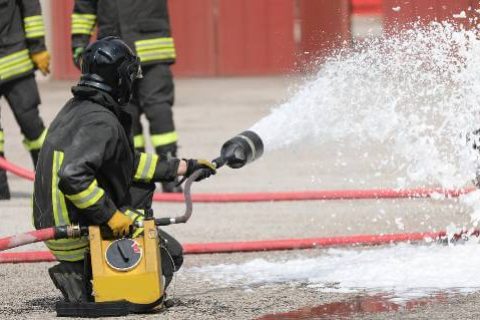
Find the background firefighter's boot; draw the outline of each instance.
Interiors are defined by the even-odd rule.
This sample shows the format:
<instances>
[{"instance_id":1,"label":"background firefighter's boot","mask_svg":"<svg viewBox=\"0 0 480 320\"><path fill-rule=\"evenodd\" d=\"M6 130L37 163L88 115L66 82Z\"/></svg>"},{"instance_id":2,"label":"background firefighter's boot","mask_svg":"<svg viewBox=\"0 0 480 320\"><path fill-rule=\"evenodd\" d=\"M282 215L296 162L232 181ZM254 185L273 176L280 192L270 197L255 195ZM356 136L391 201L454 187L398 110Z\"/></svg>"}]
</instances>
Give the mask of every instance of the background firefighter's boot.
<instances>
[{"instance_id":1,"label":"background firefighter's boot","mask_svg":"<svg viewBox=\"0 0 480 320\"><path fill-rule=\"evenodd\" d=\"M154 149L161 159L170 159L177 156L176 155L177 151L177 147L176 143L174 143L169 145L157 147ZM162 191L165 193L179 193L183 192L183 191L182 187L178 185L180 179L176 178L175 179L175 180L171 182L162 182Z\"/></svg>"},{"instance_id":2,"label":"background firefighter's boot","mask_svg":"<svg viewBox=\"0 0 480 320\"><path fill-rule=\"evenodd\" d=\"M5 170L1 169L0 170L0 200L9 200L11 196L10 193L7 177L7 174ZM2 152L0 152L0 157L4 157L4 153Z\"/></svg>"}]
</instances>

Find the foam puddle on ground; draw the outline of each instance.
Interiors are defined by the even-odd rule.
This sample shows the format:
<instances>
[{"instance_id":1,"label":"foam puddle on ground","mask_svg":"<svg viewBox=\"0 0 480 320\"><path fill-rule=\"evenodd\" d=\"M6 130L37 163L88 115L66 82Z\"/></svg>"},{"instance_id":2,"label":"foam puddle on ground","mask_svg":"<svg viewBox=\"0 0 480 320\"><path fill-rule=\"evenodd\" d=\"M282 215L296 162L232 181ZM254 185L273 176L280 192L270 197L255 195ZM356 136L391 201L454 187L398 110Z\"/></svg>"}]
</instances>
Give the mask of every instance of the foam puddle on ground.
<instances>
[{"instance_id":1,"label":"foam puddle on ground","mask_svg":"<svg viewBox=\"0 0 480 320\"><path fill-rule=\"evenodd\" d=\"M449 246L435 244L422 246L407 244L361 249L333 249L318 251L320 256L280 260L255 259L241 264L224 264L190 268L184 272L197 274L204 280L220 285L233 285L256 286L265 284L301 282L322 292L351 293L367 292L372 294L387 293L396 299L405 300L429 295L436 292L468 293L480 291L480 266L479 244L472 240L462 245Z\"/></svg>"}]
</instances>

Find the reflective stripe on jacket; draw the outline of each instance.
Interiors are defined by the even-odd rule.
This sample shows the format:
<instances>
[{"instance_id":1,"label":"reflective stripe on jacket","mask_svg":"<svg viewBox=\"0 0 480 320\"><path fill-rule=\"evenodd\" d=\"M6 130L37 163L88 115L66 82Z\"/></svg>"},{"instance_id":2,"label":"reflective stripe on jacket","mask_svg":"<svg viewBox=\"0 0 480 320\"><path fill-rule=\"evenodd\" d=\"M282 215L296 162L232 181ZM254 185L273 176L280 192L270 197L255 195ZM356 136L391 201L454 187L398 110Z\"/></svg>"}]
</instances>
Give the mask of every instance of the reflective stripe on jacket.
<instances>
[{"instance_id":1,"label":"reflective stripe on jacket","mask_svg":"<svg viewBox=\"0 0 480 320\"><path fill-rule=\"evenodd\" d=\"M167 0L119 0L115 1L107 0L76 0L72 17L72 23L71 27L73 48L86 47L96 25L98 29L98 37L117 36L121 38L134 50L141 60L142 64L173 63L176 57L174 41L171 35L167 4Z\"/></svg>"},{"instance_id":2,"label":"reflective stripe on jacket","mask_svg":"<svg viewBox=\"0 0 480 320\"><path fill-rule=\"evenodd\" d=\"M24 76L33 72L34 66L30 58L30 54L46 50L45 43L45 28L41 12L40 4L38 0L0 0L0 83Z\"/></svg>"}]
</instances>

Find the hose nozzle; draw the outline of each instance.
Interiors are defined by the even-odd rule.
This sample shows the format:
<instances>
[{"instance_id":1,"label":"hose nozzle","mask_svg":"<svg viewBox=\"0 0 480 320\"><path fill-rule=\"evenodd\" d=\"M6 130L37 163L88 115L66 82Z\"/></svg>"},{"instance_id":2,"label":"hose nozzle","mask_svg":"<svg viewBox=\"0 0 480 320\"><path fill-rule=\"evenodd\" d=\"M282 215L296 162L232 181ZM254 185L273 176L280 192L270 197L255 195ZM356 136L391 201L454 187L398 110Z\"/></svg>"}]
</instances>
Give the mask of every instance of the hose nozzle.
<instances>
[{"instance_id":1,"label":"hose nozzle","mask_svg":"<svg viewBox=\"0 0 480 320\"><path fill-rule=\"evenodd\" d=\"M224 143L221 150L221 156L214 161L218 168L226 164L228 166L235 169L240 168L249 163L261 157L263 154L264 149L263 142L259 136L254 131L245 131Z\"/></svg>"}]
</instances>

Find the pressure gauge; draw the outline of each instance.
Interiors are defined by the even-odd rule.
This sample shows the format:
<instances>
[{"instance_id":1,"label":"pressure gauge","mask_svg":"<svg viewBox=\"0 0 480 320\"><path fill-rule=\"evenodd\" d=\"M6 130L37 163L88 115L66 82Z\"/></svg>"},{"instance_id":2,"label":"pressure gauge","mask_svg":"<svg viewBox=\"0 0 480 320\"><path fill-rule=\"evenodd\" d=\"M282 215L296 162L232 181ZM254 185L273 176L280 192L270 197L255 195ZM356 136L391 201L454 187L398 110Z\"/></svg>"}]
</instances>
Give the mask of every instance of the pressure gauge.
<instances>
[{"instance_id":1,"label":"pressure gauge","mask_svg":"<svg viewBox=\"0 0 480 320\"><path fill-rule=\"evenodd\" d=\"M113 269L119 271L128 271L136 267L140 263L143 254L141 246L133 239L122 239L116 240L109 244L106 251L105 256L106 261L109 266Z\"/></svg>"}]
</instances>

